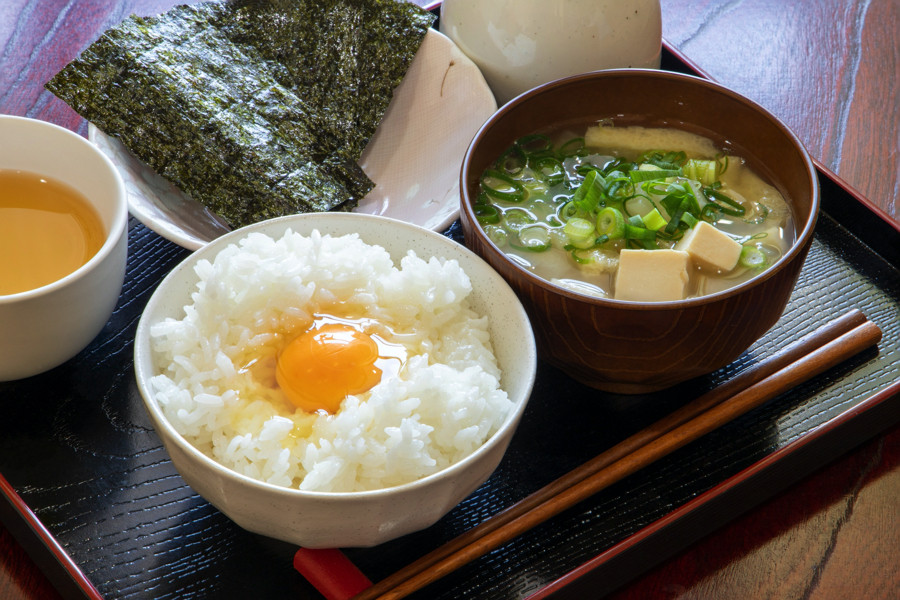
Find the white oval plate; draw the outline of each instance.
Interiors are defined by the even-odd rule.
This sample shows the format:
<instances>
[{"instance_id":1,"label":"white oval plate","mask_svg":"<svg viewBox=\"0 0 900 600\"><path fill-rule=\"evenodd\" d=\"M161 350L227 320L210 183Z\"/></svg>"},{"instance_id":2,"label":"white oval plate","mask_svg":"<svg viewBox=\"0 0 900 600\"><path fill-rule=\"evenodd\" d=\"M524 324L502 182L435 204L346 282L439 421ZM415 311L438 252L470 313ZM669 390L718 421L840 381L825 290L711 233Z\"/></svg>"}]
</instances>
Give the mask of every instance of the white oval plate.
<instances>
[{"instance_id":1,"label":"white oval plate","mask_svg":"<svg viewBox=\"0 0 900 600\"><path fill-rule=\"evenodd\" d=\"M478 129L497 110L496 102L480 71L449 38L430 28L405 77L398 87L381 123L362 155L359 164L376 185L353 212L387 216L437 231L445 230L459 215L459 175L464 154ZM108 136L90 123L88 136L116 165L125 180L130 213L150 229L182 247L195 250L231 230L226 224L208 209L185 194L130 153L118 139Z\"/></svg>"}]
</instances>

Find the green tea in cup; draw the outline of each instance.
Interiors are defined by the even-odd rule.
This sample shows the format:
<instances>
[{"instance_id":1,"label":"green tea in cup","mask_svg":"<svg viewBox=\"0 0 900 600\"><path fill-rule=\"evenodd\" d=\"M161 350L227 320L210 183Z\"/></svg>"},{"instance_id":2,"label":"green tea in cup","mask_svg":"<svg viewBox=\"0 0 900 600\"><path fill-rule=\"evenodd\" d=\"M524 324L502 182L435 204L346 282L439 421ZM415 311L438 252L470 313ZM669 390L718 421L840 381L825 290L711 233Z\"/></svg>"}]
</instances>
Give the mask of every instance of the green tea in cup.
<instances>
[{"instance_id":1,"label":"green tea in cup","mask_svg":"<svg viewBox=\"0 0 900 600\"><path fill-rule=\"evenodd\" d=\"M69 185L50 177L22 170L0 169L0 295L14 294L38 288L63 278L81 267L97 253L107 238L99 214L86 197Z\"/></svg>"}]
</instances>

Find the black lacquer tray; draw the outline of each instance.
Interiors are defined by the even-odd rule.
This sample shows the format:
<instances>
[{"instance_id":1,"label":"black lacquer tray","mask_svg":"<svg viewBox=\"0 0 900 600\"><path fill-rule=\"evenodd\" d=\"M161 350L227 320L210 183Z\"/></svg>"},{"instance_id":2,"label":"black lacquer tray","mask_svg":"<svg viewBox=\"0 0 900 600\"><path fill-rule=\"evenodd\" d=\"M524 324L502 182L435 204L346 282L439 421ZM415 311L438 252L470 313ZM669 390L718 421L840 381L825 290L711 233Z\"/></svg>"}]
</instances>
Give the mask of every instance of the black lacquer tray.
<instances>
[{"instance_id":1,"label":"black lacquer tray","mask_svg":"<svg viewBox=\"0 0 900 600\"><path fill-rule=\"evenodd\" d=\"M372 549L346 549L346 553L374 581L382 578L766 356L779 347L852 308L859 308L885 331L881 344L689 445L416 594L421 599L491 598L495 599L600 597L900 419L900 234L827 173L821 173L823 207L813 245L786 313L770 332L731 366L663 393L633 397L609 395L582 386L546 364L541 363L529 407L500 467L485 484L433 527ZM132 371L133 336L141 311L157 284L188 252L131 220L126 283L116 311L97 339L74 359L45 375L0 385L0 517L66 597L115 598L319 599L318 593L291 567L295 547L243 531L193 492L177 474L144 412ZM687 62L666 50L663 68L690 73ZM458 223L445 233L461 242Z\"/></svg>"}]
</instances>

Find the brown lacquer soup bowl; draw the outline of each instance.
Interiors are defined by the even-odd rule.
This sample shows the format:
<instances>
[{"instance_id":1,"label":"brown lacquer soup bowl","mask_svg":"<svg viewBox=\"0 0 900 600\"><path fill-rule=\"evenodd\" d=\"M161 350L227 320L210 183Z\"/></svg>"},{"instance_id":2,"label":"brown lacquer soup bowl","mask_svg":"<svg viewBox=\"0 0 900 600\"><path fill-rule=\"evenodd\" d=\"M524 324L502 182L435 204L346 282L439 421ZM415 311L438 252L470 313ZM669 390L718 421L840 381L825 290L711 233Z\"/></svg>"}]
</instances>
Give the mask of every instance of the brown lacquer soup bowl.
<instances>
[{"instance_id":1,"label":"brown lacquer soup bowl","mask_svg":"<svg viewBox=\"0 0 900 600\"><path fill-rule=\"evenodd\" d=\"M587 385L615 393L649 393L712 372L734 361L779 320L789 299L810 246L819 207L819 189L814 165L798 138L775 117L749 99L705 79L663 71L624 69L596 72L563 79L538 87L510 101L486 122L470 144L461 172L461 219L466 245L496 269L519 296L532 322L540 357ZM795 232L793 243L768 268L736 287L702 296L668 301L635 301L588 295L557 286L510 259L482 228L476 216L482 175L515 141L534 132L610 119L617 123L651 127L671 127L704 135L718 147L742 156L750 168L780 192L788 204Z\"/></svg>"}]
</instances>

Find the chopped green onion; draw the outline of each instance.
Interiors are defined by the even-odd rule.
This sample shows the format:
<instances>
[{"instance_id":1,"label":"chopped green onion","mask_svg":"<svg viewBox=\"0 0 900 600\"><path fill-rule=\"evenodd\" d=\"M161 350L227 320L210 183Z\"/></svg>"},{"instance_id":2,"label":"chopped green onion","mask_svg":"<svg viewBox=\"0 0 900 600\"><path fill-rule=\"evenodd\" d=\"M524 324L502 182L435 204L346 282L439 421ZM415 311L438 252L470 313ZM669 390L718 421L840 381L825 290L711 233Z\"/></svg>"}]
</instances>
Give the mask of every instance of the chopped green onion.
<instances>
[{"instance_id":1,"label":"chopped green onion","mask_svg":"<svg viewBox=\"0 0 900 600\"><path fill-rule=\"evenodd\" d=\"M542 181L536 180L531 180L524 183L523 186L525 193L524 200L528 200L533 197L537 197L539 198L546 194L549 190L548 184Z\"/></svg>"},{"instance_id":2,"label":"chopped green onion","mask_svg":"<svg viewBox=\"0 0 900 600\"><path fill-rule=\"evenodd\" d=\"M519 245L510 240L510 245L519 249L535 252L542 252L548 250L551 246L549 232L545 227L538 225L534 225L525 227L518 232L518 237Z\"/></svg>"},{"instance_id":3,"label":"chopped green onion","mask_svg":"<svg viewBox=\"0 0 900 600\"><path fill-rule=\"evenodd\" d=\"M494 243L530 252L542 252L553 247L564 248L578 264L593 262L591 256L604 254L598 248L605 245L616 252L621 247L655 249L671 246L702 220L714 223L728 214L756 224L765 220L768 209L725 190L720 177L728 165L728 157L720 154L711 160L689 159L685 152L655 150L646 152L636 161L592 153L582 138L571 139L556 148L547 135L535 134L521 137L482 175L480 195L473 207L474 215ZM743 268L763 269L780 259L781 248L762 243L754 237L738 241L744 244L739 261Z\"/></svg>"},{"instance_id":4,"label":"chopped green onion","mask_svg":"<svg viewBox=\"0 0 900 600\"><path fill-rule=\"evenodd\" d=\"M503 221L506 228L512 231L518 231L524 227L536 223L536 218L524 209L509 209L503 215Z\"/></svg>"},{"instance_id":5,"label":"chopped green onion","mask_svg":"<svg viewBox=\"0 0 900 600\"><path fill-rule=\"evenodd\" d=\"M637 227L626 222L625 227L625 238L631 240L651 240L656 238L656 232L642 227Z\"/></svg>"},{"instance_id":6,"label":"chopped green onion","mask_svg":"<svg viewBox=\"0 0 900 600\"><path fill-rule=\"evenodd\" d=\"M763 268L767 266L767 260L765 254L758 248L751 246L743 246L739 258L739 264L744 267L754 269Z\"/></svg>"},{"instance_id":7,"label":"chopped green onion","mask_svg":"<svg viewBox=\"0 0 900 600\"><path fill-rule=\"evenodd\" d=\"M662 217L657 208L653 208L650 212L643 216L644 223L647 228L653 231L657 231L667 225L667 221Z\"/></svg>"},{"instance_id":8,"label":"chopped green onion","mask_svg":"<svg viewBox=\"0 0 900 600\"><path fill-rule=\"evenodd\" d=\"M620 172L618 176L622 176L623 172L629 171L635 168L635 164L621 157L617 157L610 161L603 167L602 172L605 175L610 175L616 171Z\"/></svg>"},{"instance_id":9,"label":"chopped green onion","mask_svg":"<svg viewBox=\"0 0 900 600\"><path fill-rule=\"evenodd\" d=\"M678 169L686 162L687 158L686 154L682 151L678 152L670 151L661 151L658 150L645 152L639 159L639 162L644 162L649 163L664 169Z\"/></svg>"},{"instance_id":10,"label":"chopped green onion","mask_svg":"<svg viewBox=\"0 0 900 600\"><path fill-rule=\"evenodd\" d=\"M689 203L682 207L682 203L686 200L685 194L671 193L663 198L660 202L670 216L670 223L677 220L676 216L680 217L679 210L683 212L687 210Z\"/></svg>"},{"instance_id":11,"label":"chopped green onion","mask_svg":"<svg viewBox=\"0 0 900 600\"><path fill-rule=\"evenodd\" d=\"M743 216L746 212L745 207L736 201L724 194L716 190L704 187L703 192L707 199L718 204L718 210L725 214L733 216Z\"/></svg>"},{"instance_id":12,"label":"chopped green onion","mask_svg":"<svg viewBox=\"0 0 900 600\"><path fill-rule=\"evenodd\" d=\"M485 232L490 240L499 247L503 247L507 244L509 235L507 231L502 226L489 224L484 227Z\"/></svg>"},{"instance_id":13,"label":"chopped green onion","mask_svg":"<svg viewBox=\"0 0 900 600\"><path fill-rule=\"evenodd\" d=\"M545 156L549 155L552 150L552 144L549 136L542 134L530 134L522 137L515 141L515 145L520 148L523 153L528 157Z\"/></svg>"},{"instance_id":14,"label":"chopped green onion","mask_svg":"<svg viewBox=\"0 0 900 600\"><path fill-rule=\"evenodd\" d=\"M578 208L570 201L568 201L561 205L560 205L557 211L557 217L563 222L567 221L568 219L573 217L578 216Z\"/></svg>"},{"instance_id":15,"label":"chopped green onion","mask_svg":"<svg viewBox=\"0 0 900 600\"><path fill-rule=\"evenodd\" d=\"M566 174L562 164L558 159L548 156L536 159L533 165L535 172L539 178L543 180L547 185L552 186L560 184L564 179Z\"/></svg>"},{"instance_id":16,"label":"chopped green onion","mask_svg":"<svg viewBox=\"0 0 900 600\"><path fill-rule=\"evenodd\" d=\"M704 194L702 186L693 184L689 179L682 182L682 187L692 199L696 205L698 211L708 203L709 201L708 197Z\"/></svg>"},{"instance_id":17,"label":"chopped green onion","mask_svg":"<svg viewBox=\"0 0 900 600\"><path fill-rule=\"evenodd\" d=\"M591 170L573 194L572 201L578 208L587 212L592 212L599 204L603 196L603 191L604 184L603 177L597 170Z\"/></svg>"},{"instance_id":18,"label":"chopped green onion","mask_svg":"<svg viewBox=\"0 0 900 600\"><path fill-rule=\"evenodd\" d=\"M643 170L639 169L637 170L633 170L628 173L629 177L633 183L638 183L646 181L662 180L671 177L675 177L682 174L680 170L661 169Z\"/></svg>"},{"instance_id":19,"label":"chopped green onion","mask_svg":"<svg viewBox=\"0 0 900 600\"><path fill-rule=\"evenodd\" d=\"M632 239L628 241L629 247L634 248L641 248L651 250L655 249L659 249L659 245L657 243L655 238L651 239Z\"/></svg>"},{"instance_id":20,"label":"chopped green onion","mask_svg":"<svg viewBox=\"0 0 900 600\"><path fill-rule=\"evenodd\" d=\"M629 240L650 240L655 239L656 235L655 231L647 229L642 218L635 214L634 216L630 217L625 224L625 238Z\"/></svg>"},{"instance_id":21,"label":"chopped green onion","mask_svg":"<svg viewBox=\"0 0 900 600\"><path fill-rule=\"evenodd\" d=\"M715 160L689 159L685 164L683 168L684 176L694 180L698 181L705 186L710 186L717 182L719 174L719 163Z\"/></svg>"},{"instance_id":22,"label":"chopped green onion","mask_svg":"<svg viewBox=\"0 0 900 600\"><path fill-rule=\"evenodd\" d=\"M607 191L607 196L611 198L627 198L633 196L634 189L634 185L629 178L621 174L608 180Z\"/></svg>"},{"instance_id":23,"label":"chopped green onion","mask_svg":"<svg viewBox=\"0 0 900 600\"><path fill-rule=\"evenodd\" d=\"M709 202L700 210L699 218L710 223L715 223L720 217L721 207L717 204L713 202Z\"/></svg>"},{"instance_id":24,"label":"chopped green onion","mask_svg":"<svg viewBox=\"0 0 900 600\"><path fill-rule=\"evenodd\" d=\"M524 198L524 187L521 182L500 171L490 169L486 170L481 180L482 187L487 194L497 199L512 202L521 202Z\"/></svg>"},{"instance_id":25,"label":"chopped green onion","mask_svg":"<svg viewBox=\"0 0 900 600\"><path fill-rule=\"evenodd\" d=\"M570 244L579 248L588 248L594 245L594 235L595 231L593 223L586 219L578 217L573 217L568 220L564 227L564 232Z\"/></svg>"},{"instance_id":26,"label":"chopped green onion","mask_svg":"<svg viewBox=\"0 0 900 600\"><path fill-rule=\"evenodd\" d=\"M766 205L757 202L755 205L756 210L754 211L758 214L753 218L745 218L744 221L750 224L757 225L764 223L770 213L770 209Z\"/></svg>"},{"instance_id":27,"label":"chopped green onion","mask_svg":"<svg viewBox=\"0 0 900 600\"><path fill-rule=\"evenodd\" d=\"M574 217L583 217L589 216L589 213L580 210L573 201L568 201L561 206L557 212L557 215L562 222L565 222Z\"/></svg>"},{"instance_id":28,"label":"chopped green onion","mask_svg":"<svg viewBox=\"0 0 900 600\"><path fill-rule=\"evenodd\" d=\"M584 257L579 254L580 249L572 246L567 246L565 249L570 251L570 255L575 262L579 264L589 264L592 260L588 257Z\"/></svg>"},{"instance_id":29,"label":"chopped green onion","mask_svg":"<svg viewBox=\"0 0 900 600\"><path fill-rule=\"evenodd\" d=\"M676 228L675 232L671 234L668 233L664 230L657 230L657 240L662 240L672 242L676 242L684 237L684 231L680 228Z\"/></svg>"},{"instance_id":30,"label":"chopped green onion","mask_svg":"<svg viewBox=\"0 0 900 600\"><path fill-rule=\"evenodd\" d=\"M596 221L596 229L599 234L608 236L608 239L621 239L625 233L625 222L623 214L614 207L606 207L598 213Z\"/></svg>"},{"instance_id":31,"label":"chopped green onion","mask_svg":"<svg viewBox=\"0 0 900 600\"><path fill-rule=\"evenodd\" d=\"M582 177L586 177L590 172L595 171L600 172L601 175L603 175L602 170L595 165L590 163L582 163L575 166L575 172Z\"/></svg>"},{"instance_id":32,"label":"chopped green onion","mask_svg":"<svg viewBox=\"0 0 900 600\"><path fill-rule=\"evenodd\" d=\"M724 174L727 170L729 165L729 157L726 155L721 153L716 155L715 159L719 166L719 177Z\"/></svg>"},{"instance_id":33,"label":"chopped green onion","mask_svg":"<svg viewBox=\"0 0 900 600\"><path fill-rule=\"evenodd\" d=\"M500 213L494 206L485 204L478 204L473 207L475 215L479 223L484 224L492 224L499 223L500 219Z\"/></svg>"},{"instance_id":34,"label":"chopped green onion","mask_svg":"<svg viewBox=\"0 0 900 600\"><path fill-rule=\"evenodd\" d=\"M692 228L698 223L698 219L694 215L689 212L684 212L681 216L681 220L688 228Z\"/></svg>"},{"instance_id":35,"label":"chopped green onion","mask_svg":"<svg viewBox=\"0 0 900 600\"><path fill-rule=\"evenodd\" d=\"M684 186L677 186L678 191L670 194L661 200L660 203L666 210L670 217L669 222L665 229L665 233L672 236L679 229L683 229L682 224L689 228L696 224L696 218L701 212L693 193L684 188L692 189L686 185Z\"/></svg>"},{"instance_id":36,"label":"chopped green onion","mask_svg":"<svg viewBox=\"0 0 900 600\"><path fill-rule=\"evenodd\" d=\"M498 170L513 176L518 175L522 172L527 165L528 160L523 151L516 145L511 145L498 159L495 164Z\"/></svg>"}]
</instances>

